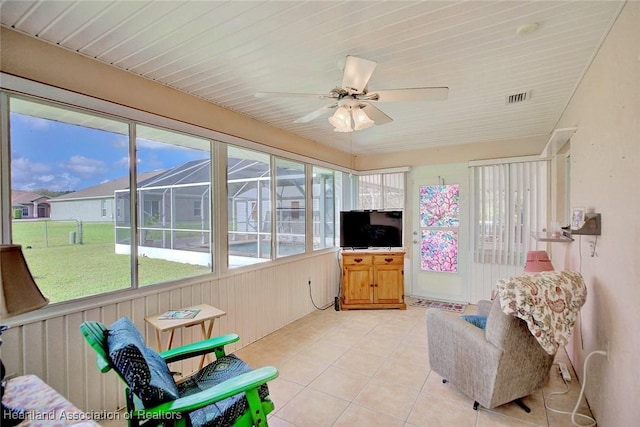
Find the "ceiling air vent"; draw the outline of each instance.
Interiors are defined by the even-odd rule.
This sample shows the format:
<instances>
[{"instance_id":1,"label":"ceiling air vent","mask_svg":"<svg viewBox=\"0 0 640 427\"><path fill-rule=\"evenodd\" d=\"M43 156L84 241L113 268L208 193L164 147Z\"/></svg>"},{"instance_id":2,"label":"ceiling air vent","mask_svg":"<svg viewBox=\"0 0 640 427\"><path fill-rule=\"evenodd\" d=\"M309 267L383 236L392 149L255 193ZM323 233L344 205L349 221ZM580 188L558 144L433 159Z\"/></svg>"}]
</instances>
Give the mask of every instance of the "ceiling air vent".
<instances>
[{"instance_id":1,"label":"ceiling air vent","mask_svg":"<svg viewBox=\"0 0 640 427\"><path fill-rule=\"evenodd\" d=\"M507 104L514 104L523 102L529 100L531 96L531 91L525 91L527 92L522 92L514 94L507 96Z\"/></svg>"}]
</instances>

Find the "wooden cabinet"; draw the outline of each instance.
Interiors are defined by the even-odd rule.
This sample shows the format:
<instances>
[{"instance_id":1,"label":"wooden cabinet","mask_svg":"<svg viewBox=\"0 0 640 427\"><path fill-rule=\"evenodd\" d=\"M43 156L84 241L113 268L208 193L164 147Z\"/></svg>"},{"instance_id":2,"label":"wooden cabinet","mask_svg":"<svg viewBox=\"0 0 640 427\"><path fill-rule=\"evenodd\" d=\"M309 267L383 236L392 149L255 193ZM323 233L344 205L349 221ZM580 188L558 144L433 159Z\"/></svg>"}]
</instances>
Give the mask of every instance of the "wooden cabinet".
<instances>
[{"instance_id":1,"label":"wooden cabinet","mask_svg":"<svg viewBox=\"0 0 640 427\"><path fill-rule=\"evenodd\" d=\"M400 251L389 252L375 251L343 251L342 255L342 289L341 306L343 310L374 308L393 308L406 309L404 298L404 252Z\"/></svg>"}]
</instances>

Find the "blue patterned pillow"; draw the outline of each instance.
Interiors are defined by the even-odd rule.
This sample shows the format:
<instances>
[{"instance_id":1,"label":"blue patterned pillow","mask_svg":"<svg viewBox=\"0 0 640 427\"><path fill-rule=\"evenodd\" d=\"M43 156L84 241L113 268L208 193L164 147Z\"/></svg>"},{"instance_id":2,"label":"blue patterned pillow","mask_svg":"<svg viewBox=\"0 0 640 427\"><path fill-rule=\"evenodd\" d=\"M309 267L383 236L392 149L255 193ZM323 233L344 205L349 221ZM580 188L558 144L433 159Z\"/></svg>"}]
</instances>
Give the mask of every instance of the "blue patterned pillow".
<instances>
[{"instance_id":1,"label":"blue patterned pillow","mask_svg":"<svg viewBox=\"0 0 640 427\"><path fill-rule=\"evenodd\" d=\"M487 317L488 316L472 315L460 315L461 318L477 327L481 328L482 329L486 329Z\"/></svg>"},{"instance_id":2,"label":"blue patterned pillow","mask_svg":"<svg viewBox=\"0 0 640 427\"><path fill-rule=\"evenodd\" d=\"M131 321L127 318L123 317L111 325L107 332L107 340L109 355L113 365L126 381L131 389L142 401L146 408L152 407L161 403L177 399L179 395L176 385L168 368L161 356L151 349L145 346L143 338Z\"/></svg>"}]
</instances>

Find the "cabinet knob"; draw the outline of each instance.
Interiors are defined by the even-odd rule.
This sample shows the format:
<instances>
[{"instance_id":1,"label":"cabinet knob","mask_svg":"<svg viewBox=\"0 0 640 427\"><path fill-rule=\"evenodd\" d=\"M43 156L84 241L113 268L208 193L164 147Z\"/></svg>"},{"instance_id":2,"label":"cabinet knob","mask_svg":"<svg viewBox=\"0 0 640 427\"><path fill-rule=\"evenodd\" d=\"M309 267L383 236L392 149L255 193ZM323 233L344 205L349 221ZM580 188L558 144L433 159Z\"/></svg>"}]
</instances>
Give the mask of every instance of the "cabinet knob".
<instances>
[{"instance_id":1,"label":"cabinet knob","mask_svg":"<svg viewBox=\"0 0 640 427\"><path fill-rule=\"evenodd\" d=\"M361 258L356 258L355 257L354 262L359 263L363 261L363 259Z\"/></svg>"},{"instance_id":2,"label":"cabinet knob","mask_svg":"<svg viewBox=\"0 0 640 427\"><path fill-rule=\"evenodd\" d=\"M387 258L383 259L388 263L393 261L393 258Z\"/></svg>"}]
</instances>

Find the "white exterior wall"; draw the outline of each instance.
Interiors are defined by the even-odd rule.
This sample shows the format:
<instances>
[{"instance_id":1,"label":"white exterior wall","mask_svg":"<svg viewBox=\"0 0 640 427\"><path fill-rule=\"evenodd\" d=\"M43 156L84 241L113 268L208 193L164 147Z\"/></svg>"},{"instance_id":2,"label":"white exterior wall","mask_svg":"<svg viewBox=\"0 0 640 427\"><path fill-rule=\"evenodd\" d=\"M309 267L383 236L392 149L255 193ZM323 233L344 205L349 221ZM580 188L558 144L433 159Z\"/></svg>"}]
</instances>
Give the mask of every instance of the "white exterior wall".
<instances>
[{"instance_id":1,"label":"white exterior wall","mask_svg":"<svg viewBox=\"0 0 640 427\"><path fill-rule=\"evenodd\" d=\"M115 214L114 209L114 200L112 196L108 198L75 200L63 201L56 201L50 202L51 208L51 213L50 218L53 220L77 220L85 222L112 222ZM102 216L102 201L105 200L106 216Z\"/></svg>"}]
</instances>

